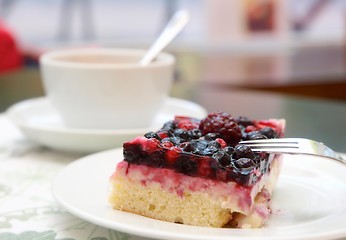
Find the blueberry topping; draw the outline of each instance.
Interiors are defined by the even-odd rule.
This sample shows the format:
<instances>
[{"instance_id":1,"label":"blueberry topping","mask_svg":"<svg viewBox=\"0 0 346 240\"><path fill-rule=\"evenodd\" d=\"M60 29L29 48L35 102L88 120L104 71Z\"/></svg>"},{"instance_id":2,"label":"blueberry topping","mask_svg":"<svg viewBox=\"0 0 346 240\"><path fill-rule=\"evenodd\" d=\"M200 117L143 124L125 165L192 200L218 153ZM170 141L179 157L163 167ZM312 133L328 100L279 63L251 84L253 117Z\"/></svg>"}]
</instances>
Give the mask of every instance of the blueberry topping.
<instances>
[{"instance_id":1,"label":"blueberry topping","mask_svg":"<svg viewBox=\"0 0 346 240\"><path fill-rule=\"evenodd\" d=\"M205 150L207 147L208 142L204 140L191 140L191 143L190 141L193 151L193 153L200 155L203 155Z\"/></svg>"},{"instance_id":2,"label":"blueberry topping","mask_svg":"<svg viewBox=\"0 0 346 240\"><path fill-rule=\"evenodd\" d=\"M198 129L191 129L193 130L189 130L188 133L190 139L199 139L202 135L201 131Z\"/></svg>"},{"instance_id":3,"label":"blueberry topping","mask_svg":"<svg viewBox=\"0 0 346 240\"><path fill-rule=\"evenodd\" d=\"M162 143L165 142L171 142L171 138L169 137L165 137L167 138L163 138L161 141Z\"/></svg>"},{"instance_id":4,"label":"blueberry topping","mask_svg":"<svg viewBox=\"0 0 346 240\"><path fill-rule=\"evenodd\" d=\"M177 128L179 129L175 129L174 132L174 136L179 137L183 139L187 140L191 137L190 136L187 131Z\"/></svg>"},{"instance_id":5,"label":"blueberry topping","mask_svg":"<svg viewBox=\"0 0 346 240\"><path fill-rule=\"evenodd\" d=\"M171 142L176 146L178 146L182 141L182 139L178 137L171 137L167 139L167 140Z\"/></svg>"},{"instance_id":6,"label":"blueberry topping","mask_svg":"<svg viewBox=\"0 0 346 240\"><path fill-rule=\"evenodd\" d=\"M259 131L251 131L253 132L249 132L246 136L246 139L249 140L256 140L263 139L267 139L268 137L263 134Z\"/></svg>"},{"instance_id":7,"label":"blueberry topping","mask_svg":"<svg viewBox=\"0 0 346 240\"><path fill-rule=\"evenodd\" d=\"M208 147L214 147L218 149L221 147L220 143L219 142L212 140L214 141L210 141L207 146Z\"/></svg>"},{"instance_id":8,"label":"blueberry topping","mask_svg":"<svg viewBox=\"0 0 346 240\"><path fill-rule=\"evenodd\" d=\"M152 167L173 169L178 172L193 176L215 179L221 181L235 181L243 185L250 185L256 182L261 175L269 171L271 159L268 153L263 152L255 153L247 146L242 144L238 144L241 139L256 139L277 138L278 134L275 129L275 125L269 125L272 127L264 127L260 129L255 122L245 117L234 118L230 115L226 113L212 113L200 121L182 116L176 117L174 121L166 122L161 129L156 132L147 132L144 137L139 137L129 142L124 143L123 148L124 160L131 164L144 164Z\"/></svg>"},{"instance_id":9,"label":"blueberry topping","mask_svg":"<svg viewBox=\"0 0 346 240\"><path fill-rule=\"evenodd\" d=\"M173 122L175 121L169 121L167 122L163 125L162 130L164 130L168 131L173 132L176 127L175 123Z\"/></svg>"},{"instance_id":10,"label":"blueberry topping","mask_svg":"<svg viewBox=\"0 0 346 240\"><path fill-rule=\"evenodd\" d=\"M234 148L230 146L228 146L223 149L228 155L229 153L230 157L234 152Z\"/></svg>"},{"instance_id":11,"label":"blueberry topping","mask_svg":"<svg viewBox=\"0 0 346 240\"><path fill-rule=\"evenodd\" d=\"M276 138L276 133L273 128L269 127L266 127L262 128L259 132L268 138Z\"/></svg>"},{"instance_id":12,"label":"blueberry topping","mask_svg":"<svg viewBox=\"0 0 346 240\"><path fill-rule=\"evenodd\" d=\"M253 160L249 158L243 157L245 158L240 158L233 161L232 162L235 167L240 168L247 168L255 166L255 164Z\"/></svg>"},{"instance_id":13,"label":"blueberry topping","mask_svg":"<svg viewBox=\"0 0 346 240\"><path fill-rule=\"evenodd\" d=\"M227 166L231 163L231 159L230 155L225 152L226 151L221 150L217 152L212 155L212 158L219 162L222 166Z\"/></svg>"},{"instance_id":14,"label":"blueberry topping","mask_svg":"<svg viewBox=\"0 0 346 240\"><path fill-rule=\"evenodd\" d=\"M144 135L144 136L149 139L150 138L155 138L159 140L161 140L161 139L158 135L157 133L153 132L149 132Z\"/></svg>"},{"instance_id":15,"label":"blueberry topping","mask_svg":"<svg viewBox=\"0 0 346 240\"><path fill-rule=\"evenodd\" d=\"M204 150L203 155L210 156L217 152L217 151L220 149L214 146L210 146L209 148L209 146Z\"/></svg>"},{"instance_id":16,"label":"blueberry topping","mask_svg":"<svg viewBox=\"0 0 346 240\"><path fill-rule=\"evenodd\" d=\"M206 134L204 138L209 141L214 140L220 136L218 133L209 133L207 134Z\"/></svg>"},{"instance_id":17,"label":"blueberry topping","mask_svg":"<svg viewBox=\"0 0 346 240\"><path fill-rule=\"evenodd\" d=\"M250 147L246 145L240 145L242 144L238 145L234 148L234 153L233 151L232 157L233 159L248 158L253 159L255 156L254 152L252 151Z\"/></svg>"}]
</instances>

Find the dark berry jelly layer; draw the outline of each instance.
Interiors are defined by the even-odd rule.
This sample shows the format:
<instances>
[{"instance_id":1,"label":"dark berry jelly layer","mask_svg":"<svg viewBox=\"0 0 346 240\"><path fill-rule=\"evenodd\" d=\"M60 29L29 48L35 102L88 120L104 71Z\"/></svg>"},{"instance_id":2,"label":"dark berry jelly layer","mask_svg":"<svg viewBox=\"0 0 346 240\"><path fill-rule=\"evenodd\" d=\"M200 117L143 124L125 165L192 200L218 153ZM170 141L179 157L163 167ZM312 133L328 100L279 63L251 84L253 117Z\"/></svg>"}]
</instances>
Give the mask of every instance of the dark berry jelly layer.
<instances>
[{"instance_id":1,"label":"dark berry jelly layer","mask_svg":"<svg viewBox=\"0 0 346 240\"><path fill-rule=\"evenodd\" d=\"M173 120L165 123L163 127L156 132L150 132L129 142L124 143L124 160L131 164L140 164L154 167L174 169L176 171L191 176L195 176L223 181L235 181L243 185L252 185L265 173L269 171L272 159L268 153L255 153L247 146L238 144L240 140L271 138L279 137L283 134L283 130L276 120L262 121L256 121L243 117L234 118L226 113L211 113L205 118L201 120L185 117L177 117Z\"/></svg>"}]
</instances>

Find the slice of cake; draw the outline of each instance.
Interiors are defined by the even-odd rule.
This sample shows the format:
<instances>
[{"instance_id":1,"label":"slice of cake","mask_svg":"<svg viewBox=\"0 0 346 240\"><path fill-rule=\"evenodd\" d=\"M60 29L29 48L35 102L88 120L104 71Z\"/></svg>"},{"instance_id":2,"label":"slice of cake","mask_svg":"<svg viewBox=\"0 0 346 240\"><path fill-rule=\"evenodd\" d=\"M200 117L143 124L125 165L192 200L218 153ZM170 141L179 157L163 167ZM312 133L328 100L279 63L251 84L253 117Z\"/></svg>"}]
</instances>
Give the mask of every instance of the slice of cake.
<instances>
[{"instance_id":1,"label":"slice of cake","mask_svg":"<svg viewBox=\"0 0 346 240\"><path fill-rule=\"evenodd\" d=\"M248 146L238 143L243 140L283 137L285 125L284 120L275 120L255 121L244 117L234 118L226 113L212 113L202 120L185 117L178 117L164 124L162 128L156 132L150 132L123 144L124 160L119 163L110 179L112 188L109 200L114 209L122 210L165 221L199 226L218 227L228 226L242 228L257 228L262 226L270 215L269 205L272 192L278 178L281 156L262 152L254 153Z\"/></svg>"}]
</instances>

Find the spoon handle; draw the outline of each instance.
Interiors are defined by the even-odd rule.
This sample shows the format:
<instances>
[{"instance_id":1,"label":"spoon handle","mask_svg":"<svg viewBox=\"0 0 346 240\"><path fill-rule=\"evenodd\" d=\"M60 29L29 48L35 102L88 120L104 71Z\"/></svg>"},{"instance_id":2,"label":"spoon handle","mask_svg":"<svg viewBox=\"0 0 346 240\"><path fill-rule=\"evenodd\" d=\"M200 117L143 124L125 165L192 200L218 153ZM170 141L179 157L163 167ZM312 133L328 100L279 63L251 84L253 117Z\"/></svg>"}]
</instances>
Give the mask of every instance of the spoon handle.
<instances>
[{"instance_id":1,"label":"spoon handle","mask_svg":"<svg viewBox=\"0 0 346 240\"><path fill-rule=\"evenodd\" d=\"M146 65L150 63L162 50L164 48L169 44L184 27L188 22L190 18L187 10L181 10L177 12L176 12L170 20L163 31L157 39L149 49L148 51L140 61L140 65Z\"/></svg>"}]
</instances>

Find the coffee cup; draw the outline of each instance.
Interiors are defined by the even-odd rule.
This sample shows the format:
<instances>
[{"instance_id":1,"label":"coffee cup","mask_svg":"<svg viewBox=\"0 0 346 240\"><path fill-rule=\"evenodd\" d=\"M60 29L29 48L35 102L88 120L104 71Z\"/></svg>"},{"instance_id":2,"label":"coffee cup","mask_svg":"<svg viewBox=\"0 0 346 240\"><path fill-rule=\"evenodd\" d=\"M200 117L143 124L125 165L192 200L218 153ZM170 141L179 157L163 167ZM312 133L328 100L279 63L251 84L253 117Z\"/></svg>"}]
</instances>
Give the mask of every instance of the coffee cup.
<instances>
[{"instance_id":1,"label":"coffee cup","mask_svg":"<svg viewBox=\"0 0 346 240\"><path fill-rule=\"evenodd\" d=\"M45 53L40 57L40 66L44 89L49 100L61 118L66 127L90 129L121 129L144 128L149 127L161 109L169 94L173 78L175 59L173 55L166 53L161 53L153 62L143 66L138 63L146 50L132 49L89 48L87 49L78 49L58 50Z\"/></svg>"}]
</instances>

